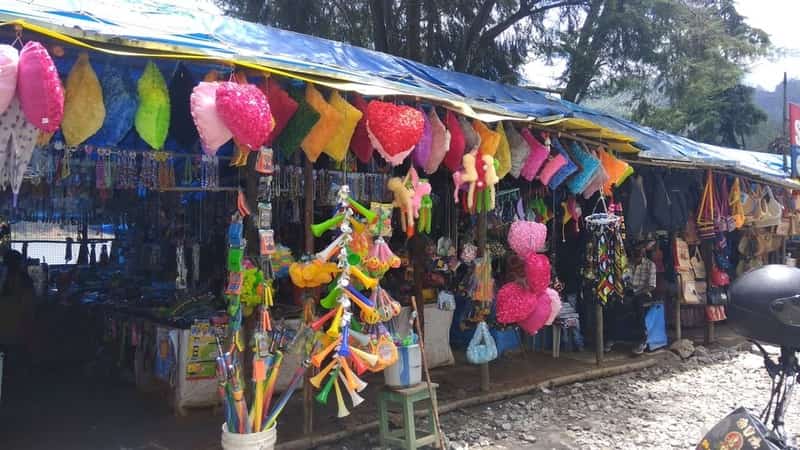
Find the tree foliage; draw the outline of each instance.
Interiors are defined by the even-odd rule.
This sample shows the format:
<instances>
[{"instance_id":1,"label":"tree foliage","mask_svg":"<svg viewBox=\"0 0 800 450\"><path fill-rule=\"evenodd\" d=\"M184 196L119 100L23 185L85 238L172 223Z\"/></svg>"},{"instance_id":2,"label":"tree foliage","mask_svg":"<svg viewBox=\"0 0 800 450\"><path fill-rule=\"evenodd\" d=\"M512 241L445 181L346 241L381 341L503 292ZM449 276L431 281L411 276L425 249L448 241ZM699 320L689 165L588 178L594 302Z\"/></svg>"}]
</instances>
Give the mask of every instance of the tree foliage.
<instances>
[{"instance_id":1,"label":"tree foliage","mask_svg":"<svg viewBox=\"0 0 800 450\"><path fill-rule=\"evenodd\" d=\"M245 19L299 32L351 43L445 68L474 74L490 79L515 84L525 76L520 70L532 55L564 60L567 66L561 77L564 99L579 102L589 97L630 93L630 116L647 124L710 142L741 145L742 137L753 131L752 124L765 119L751 101L752 92L740 85L746 63L767 51L769 40L765 33L746 24L731 0L309 0L217 0L227 12ZM746 113L746 118L726 113L726 107Z\"/></svg>"}]
</instances>

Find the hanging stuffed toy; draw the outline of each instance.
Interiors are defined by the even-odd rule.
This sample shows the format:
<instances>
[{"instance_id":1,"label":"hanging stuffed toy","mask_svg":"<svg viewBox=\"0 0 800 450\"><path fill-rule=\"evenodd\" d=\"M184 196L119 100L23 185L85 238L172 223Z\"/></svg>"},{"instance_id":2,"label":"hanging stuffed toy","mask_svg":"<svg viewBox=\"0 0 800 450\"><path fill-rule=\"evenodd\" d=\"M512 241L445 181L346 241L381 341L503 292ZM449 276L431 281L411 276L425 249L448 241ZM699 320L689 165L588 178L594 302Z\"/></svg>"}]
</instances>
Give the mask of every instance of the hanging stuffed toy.
<instances>
[{"instance_id":1,"label":"hanging stuffed toy","mask_svg":"<svg viewBox=\"0 0 800 450\"><path fill-rule=\"evenodd\" d=\"M48 133L55 132L61 124L64 111L64 92L57 70L48 52L39 42L30 41L25 44L19 55L19 60L17 82L17 95L26 119L38 129Z\"/></svg>"},{"instance_id":2,"label":"hanging stuffed toy","mask_svg":"<svg viewBox=\"0 0 800 450\"><path fill-rule=\"evenodd\" d=\"M104 123L106 112L103 100L102 88L94 70L91 66L88 53L82 52L78 57L69 74L66 82L65 93L64 114L61 127L67 147L75 147L81 144L98 131Z\"/></svg>"},{"instance_id":3,"label":"hanging stuffed toy","mask_svg":"<svg viewBox=\"0 0 800 450\"><path fill-rule=\"evenodd\" d=\"M413 207L414 193L406 184L403 179L396 177L392 177L387 182L387 189L392 192L394 197L393 202L394 207L400 208L402 229L407 232L408 238L414 235L414 223L415 213Z\"/></svg>"},{"instance_id":4,"label":"hanging stuffed toy","mask_svg":"<svg viewBox=\"0 0 800 450\"><path fill-rule=\"evenodd\" d=\"M462 186L466 184L468 185L467 199L467 208L471 210L473 208L475 191L478 180L477 163L476 158L478 153L474 152L471 152L463 155L461 169L453 173L454 189L454 197L455 203L459 203L459 193Z\"/></svg>"},{"instance_id":5,"label":"hanging stuffed toy","mask_svg":"<svg viewBox=\"0 0 800 450\"><path fill-rule=\"evenodd\" d=\"M423 132L419 141L416 145L412 153L413 163L422 170L425 167L430 157L432 141L432 130L430 122L427 116L421 108L418 108L423 117Z\"/></svg>"},{"instance_id":6,"label":"hanging stuffed toy","mask_svg":"<svg viewBox=\"0 0 800 450\"><path fill-rule=\"evenodd\" d=\"M234 82L223 82L217 87L216 96L217 111L224 124L232 133L237 142L251 150L255 150L265 143L274 126L274 120L272 116L269 104L265 95L257 86L250 84L242 84Z\"/></svg>"},{"instance_id":7,"label":"hanging stuffed toy","mask_svg":"<svg viewBox=\"0 0 800 450\"><path fill-rule=\"evenodd\" d=\"M280 85L273 77L268 77L259 84L259 88L264 92L268 99L271 111L275 124L273 129L270 133L265 145L270 146L286 127L290 120L298 109L298 104Z\"/></svg>"},{"instance_id":8,"label":"hanging stuffed toy","mask_svg":"<svg viewBox=\"0 0 800 450\"><path fill-rule=\"evenodd\" d=\"M139 105L135 118L135 126L138 133L143 140L154 149L158 150L162 149L168 134L171 112L169 95L166 83L161 72L150 60L146 66L143 73L138 82Z\"/></svg>"},{"instance_id":9,"label":"hanging stuffed toy","mask_svg":"<svg viewBox=\"0 0 800 450\"><path fill-rule=\"evenodd\" d=\"M275 140L274 145L283 152L285 156L290 156L300 147L301 143L320 119L320 114L313 108L309 104L306 100L305 91L299 88L293 88L290 92L290 96L298 105L297 110L287 124L283 132Z\"/></svg>"},{"instance_id":10,"label":"hanging stuffed toy","mask_svg":"<svg viewBox=\"0 0 800 450\"><path fill-rule=\"evenodd\" d=\"M137 95L132 82L128 76L109 63L103 70L101 82L106 113L104 122L101 128L95 135L92 141L104 146L117 146L130 131L133 126L135 114L138 107Z\"/></svg>"},{"instance_id":11,"label":"hanging stuffed toy","mask_svg":"<svg viewBox=\"0 0 800 450\"><path fill-rule=\"evenodd\" d=\"M431 148L430 155L427 162L424 167L425 173L430 175L436 172L444 159L450 147L451 135L445 126L439 118L434 107L431 109L428 115L428 120L430 124L432 137L431 142Z\"/></svg>"},{"instance_id":12,"label":"hanging stuffed toy","mask_svg":"<svg viewBox=\"0 0 800 450\"><path fill-rule=\"evenodd\" d=\"M509 172L513 177L518 178L520 177L522 169L531 151L531 148L522 136L513 126L510 126L505 130L510 149L510 165Z\"/></svg>"},{"instance_id":13,"label":"hanging stuffed toy","mask_svg":"<svg viewBox=\"0 0 800 450\"><path fill-rule=\"evenodd\" d=\"M353 152L360 161L365 164L371 162L373 151L373 147L368 134L366 126L366 120L367 102L357 93L353 95L353 104L362 114L361 118L358 122L350 142L350 147Z\"/></svg>"},{"instance_id":14,"label":"hanging stuffed toy","mask_svg":"<svg viewBox=\"0 0 800 450\"><path fill-rule=\"evenodd\" d=\"M191 72L185 64L179 63L177 68L170 82L169 87L171 114L169 133L183 148L189 149L196 143L199 136L196 127L192 126L193 122L191 111L191 96L194 88L197 83Z\"/></svg>"},{"instance_id":15,"label":"hanging stuffed toy","mask_svg":"<svg viewBox=\"0 0 800 450\"><path fill-rule=\"evenodd\" d=\"M311 162L316 162L325 147L336 135L343 120L343 115L327 102L319 91L311 84L307 84L305 98L309 105L318 113L320 117L302 141L301 146L306 155Z\"/></svg>"},{"instance_id":16,"label":"hanging stuffed toy","mask_svg":"<svg viewBox=\"0 0 800 450\"><path fill-rule=\"evenodd\" d=\"M343 161L345 158L356 128L363 116L362 112L357 108L350 104L340 95L338 91L333 91L329 100L330 105L339 112L342 118L341 125L335 135L325 147L324 152L336 161Z\"/></svg>"},{"instance_id":17,"label":"hanging stuffed toy","mask_svg":"<svg viewBox=\"0 0 800 450\"><path fill-rule=\"evenodd\" d=\"M477 190L478 194L477 211L492 211L495 207L495 187L499 182L499 178L496 171L497 165L495 160L491 155L482 154L477 168L478 176Z\"/></svg>"},{"instance_id":18,"label":"hanging stuffed toy","mask_svg":"<svg viewBox=\"0 0 800 450\"><path fill-rule=\"evenodd\" d=\"M550 153L550 142L549 137L546 141L546 145L542 145L530 132L527 128L523 128L521 132L521 136L527 143L530 149L528 156L524 163L520 173L522 177L528 181L531 181L539 175L542 181L540 171L548 160ZM550 178L560 166L548 169L552 172L547 178L548 182ZM548 184L544 180L542 184Z\"/></svg>"},{"instance_id":19,"label":"hanging stuffed toy","mask_svg":"<svg viewBox=\"0 0 800 450\"><path fill-rule=\"evenodd\" d=\"M420 111L408 106L396 105L385 102L373 100L367 106L367 129L372 144L383 158L393 166L401 164L419 142L424 132L424 116Z\"/></svg>"},{"instance_id":20,"label":"hanging stuffed toy","mask_svg":"<svg viewBox=\"0 0 800 450\"><path fill-rule=\"evenodd\" d=\"M0 44L0 114L5 112L16 92L18 78L19 58L19 52L12 46L4 44Z\"/></svg>"},{"instance_id":21,"label":"hanging stuffed toy","mask_svg":"<svg viewBox=\"0 0 800 450\"><path fill-rule=\"evenodd\" d=\"M443 162L446 167L452 172L458 171L461 167L466 145L465 136L459 121L455 114L452 111L448 110L445 117L445 124L447 129L450 134L450 145Z\"/></svg>"},{"instance_id":22,"label":"hanging stuffed toy","mask_svg":"<svg viewBox=\"0 0 800 450\"><path fill-rule=\"evenodd\" d=\"M508 174L511 169L511 153L510 144L502 122L498 122L495 132L500 136L496 154L494 156L497 163L497 175L500 180Z\"/></svg>"},{"instance_id":23,"label":"hanging stuffed toy","mask_svg":"<svg viewBox=\"0 0 800 450\"><path fill-rule=\"evenodd\" d=\"M199 134L204 153L211 156L215 155L218 149L234 136L231 131L223 122L217 110L216 101L217 89L220 83L214 82L200 82L193 90L191 97L191 113Z\"/></svg>"}]
</instances>

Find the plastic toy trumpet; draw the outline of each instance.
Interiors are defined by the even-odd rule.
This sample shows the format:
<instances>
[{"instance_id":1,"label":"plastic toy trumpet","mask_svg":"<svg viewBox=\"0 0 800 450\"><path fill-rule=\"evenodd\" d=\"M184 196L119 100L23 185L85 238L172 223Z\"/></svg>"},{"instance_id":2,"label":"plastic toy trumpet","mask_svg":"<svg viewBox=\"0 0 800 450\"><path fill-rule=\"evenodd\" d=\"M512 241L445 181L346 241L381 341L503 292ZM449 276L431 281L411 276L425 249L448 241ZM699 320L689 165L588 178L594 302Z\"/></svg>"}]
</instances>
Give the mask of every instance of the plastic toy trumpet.
<instances>
[{"instance_id":1,"label":"plastic toy trumpet","mask_svg":"<svg viewBox=\"0 0 800 450\"><path fill-rule=\"evenodd\" d=\"M326 347L311 357L311 364L318 368L319 368L322 362L341 342L341 337L339 337Z\"/></svg>"},{"instance_id":2,"label":"plastic toy trumpet","mask_svg":"<svg viewBox=\"0 0 800 450\"><path fill-rule=\"evenodd\" d=\"M326 232L340 225L346 215L339 213L328 219L317 224L312 224L310 227L313 235L318 238L320 237ZM364 231L365 225L354 218L349 219L350 224L354 231L360 233Z\"/></svg>"},{"instance_id":3,"label":"plastic toy trumpet","mask_svg":"<svg viewBox=\"0 0 800 450\"><path fill-rule=\"evenodd\" d=\"M356 390L351 388L348 384L344 374L341 371L339 374L339 378L345 386L347 391L350 396L353 407L356 407L364 401L364 398L359 395Z\"/></svg>"},{"instance_id":4,"label":"plastic toy trumpet","mask_svg":"<svg viewBox=\"0 0 800 450\"><path fill-rule=\"evenodd\" d=\"M337 401L338 410L337 417L340 418L346 417L350 414L346 407L340 387L338 382L335 378L333 381L333 385ZM337 369L338 375L342 373Z\"/></svg>"},{"instance_id":5,"label":"plastic toy trumpet","mask_svg":"<svg viewBox=\"0 0 800 450\"><path fill-rule=\"evenodd\" d=\"M340 336L342 319L342 316L344 312L344 308L341 305L335 310L336 312L326 333L330 338L336 338ZM343 337L342 341L346 342Z\"/></svg>"},{"instance_id":6,"label":"plastic toy trumpet","mask_svg":"<svg viewBox=\"0 0 800 450\"><path fill-rule=\"evenodd\" d=\"M360 392L366 389L367 383L357 377L357 376L348 365L346 358L342 357L338 357L339 361L341 370L340 374L346 381L346 386L350 389Z\"/></svg>"},{"instance_id":7,"label":"plastic toy trumpet","mask_svg":"<svg viewBox=\"0 0 800 450\"><path fill-rule=\"evenodd\" d=\"M359 358L351 351L349 356L350 360L353 364L353 368L356 374L361 375L366 372L368 368L364 362Z\"/></svg>"},{"instance_id":8,"label":"plastic toy trumpet","mask_svg":"<svg viewBox=\"0 0 800 450\"><path fill-rule=\"evenodd\" d=\"M347 200L348 205L354 210L360 214L366 219L369 224L375 221L377 217L377 214L369 209L362 205L351 197L348 197Z\"/></svg>"},{"instance_id":9,"label":"plastic toy trumpet","mask_svg":"<svg viewBox=\"0 0 800 450\"><path fill-rule=\"evenodd\" d=\"M336 360L332 361L323 369L317 374L309 379L310 383L316 388L319 389L324 379L334 368L337 364Z\"/></svg>"},{"instance_id":10,"label":"plastic toy trumpet","mask_svg":"<svg viewBox=\"0 0 800 450\"><path fill-rule=\"evenodd\" d=\"M320 302L321 306L327 309L332 309L336 305L339 298L342 292L342 288L337 286L328 293Z\"/></svg>"},{"instance_id":11,"label":"plastic toy trumpet","mask_svg":"<svg viewBox=\"0 0 800 450\"><path fill-rule=\"evenodd\" d=\"M346 235L342 234L335 239L324 249L316 254L315 257L318 260L322 262L328 262L332 258L338 254L341 249L341 246L345 236Z\"/></svg>"},{"instance_id":12,"label":"plastic toy trumpet","mask_svg":"<svg viewBox=\"0 0 800 450\"><path fill-rule=\"evenodd\" d=\"M362 294L356 289L349 285L344 288L345 294L356 304L362 309L371 309L375 306L373 302Z\"/></svg>"},{"instance_id":13,"label":"plastic toy trumpet","mask_svg":"<svg viewBox=\"0 0 800 450\"><path fill-rule=\"evenodd\" d=\"M330 392L334 384L339 372L339 368L338 367L331 372L325 385L315 398L319 403L323 404L327 404L327 399Z\"/></svg>"},{"instance_id":14,"label":"plastic toy trumpet","mask_svg":"<svg viewBox=\"0 0 800 450\"><path fill-rule=\"evenodd\" d=\"M329 320L333 318L335 314L337 314L338 309L332 309L332 304L330 310L325 314L315 321L311 323L310 327L315 331L319 331Z\"/></svg>"},{"instance_id":15,"label":"plastic toy trumpet","mask_svg":"<svg viewBox=\"0 0 800 450\"><path fill-rule=\"evenodd\" d=\"M365 347L369 344L371 338L367 335L354 330L349 330L349 337L359 345Z\"/></svg>"},{"instance_id":16,"label":"plastic toy trumpet","mask_svg":"<svg viewBox=\"0 0 800 450\"><path fill-rule=\"evenodd\" d=\"M357 278L366 289L371 289L375 288L378 284L378 280L374 278L368 276L357 267L351 265L350 269L350 273Z\"/></svg>"},{"instance_id":17,"label":"plastic toy trumpet","mask_svg":"<svg viewBox=\"0 0 800 450\"><path fill-rule=\"evenodd\" d=\"M364 351L354 347L350 349L352 354L358 358L356 359L360 359L368 365L366 366L373 366L377 363L378 359L376 355L368 353Z\"/></svg>"}]
</instances>

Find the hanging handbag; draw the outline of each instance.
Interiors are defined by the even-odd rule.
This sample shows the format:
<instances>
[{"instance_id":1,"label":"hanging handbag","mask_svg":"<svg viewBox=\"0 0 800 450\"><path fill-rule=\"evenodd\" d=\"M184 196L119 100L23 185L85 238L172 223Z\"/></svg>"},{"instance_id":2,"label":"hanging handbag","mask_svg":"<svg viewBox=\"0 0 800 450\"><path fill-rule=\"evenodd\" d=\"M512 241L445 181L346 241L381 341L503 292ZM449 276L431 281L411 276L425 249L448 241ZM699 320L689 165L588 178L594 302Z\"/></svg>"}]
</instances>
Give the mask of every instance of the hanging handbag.
<instances>
[{"instance_id":1,"label":"hanging handbag","mask_svg":"<svg viewBox=\"0 0 800 450\"><path fill-rule=\"evenodd\" d=\"M675 237L674 242L674 256L675 270L681 272L688 272L692 270L691 258L688 245L683 239Z\"/></svg>"},{"instance_id":2,"label":"hanging handbag","mask_svg":"<svg viewBox=\"0 0 800 450\"><path fill-rule=\"evenodd\" d=\"M696 280L706 280L706 275L705 265L701 255L700 254L699 249L696 248L693 255L690 259L690 264Z\"/></svg>"},{"instance_id":3,"label":"hanging handbag","mask_svg":"<svg viewBox=\"0 0 800 450\"><path fill-rule=\"evenodd\" d=\"M730 280L729 275L715 264L711 268L711 282L712 286L717 288L722 287L728 286L730 284Z\"/></svg>"},{"instance_id":4,"label":"hanging handbag","mask_svg":"<svg viewBox=\"0 0 800 450\"><path fill-rule=\"evenodd\" d=\"M475 332L467 347L466 356L468 361L473 364L482 364L487 363L497 358L498 354L496 345L494 339L491 334L486 323L482 321L477 324Z\"/></svg>"},{"instance_id":5,"label":"hanging handbag","mask_svg":"<svg viewBox=\"0 0 800 450\"><path fill-rule=\"evenodd\" d=\"M700 304L701 302L696 290L695 281L691 275L685 272L681 272L677 276L680 288L679 297L682 304Z\"/></svg>"},{"instance_id":6,"label":"hanging handbag","mask_svg":"<svg viewBox=\"0 0 800 450\"><path fill-rule=\"evenodd\" d=\"M735 178L730 190L728 197L728 201L732 219L737 230L743 226L744 226L746 220L742 200L743 196L741 190L741 186L739 178Z\"/></svg>"},{"instance_id":7,"label":"hanging handbag","mask_svg":"<svg viewBox=\"0 0 800 450\"><path fill-rule=\"evenodd\" d=\"M696 221L698 237L703 240L708 239L712 239L716 236L717 230L717 226L715 222L715 207L713 183L714 183L712 171L708 169L706 183L698 209L697 217Z\"/></svg>"},{"instance_id":8,"label":"hanging handbag","mask_svg":"<svg viewBox=\"0 0 800 450\"><path fill-rule=\"evenodd\" d=\"M439 292L437 298L437 305L440 310L447 311L452 311L456 309L456 304L454 294L449 291L443 290Z\"/></svg>"},{"instance_id":9,"label":"hanging handbag","mask_svg":"<svg viewBox=\"0 0 800 450\"><path fill-rule=\"evenodd\" d=\"M717 322L727 320L727 318L725 310L725 306L719 305L713 305L709 306L706 306L706 318L708 322Z\"/></svg>"},{"instance_id":10,"label":"hanging handbag","mask_svg":"<svg viewBox=\"0 0 800 450\"><path fill-rule=\"evenodd\" d=\"M698 299L698 303L702 304L703 303L707 303L708 299L708 292L709 294L708 286L706 281L699 281L695 280L694 283L695 287L695 291Z\"/></svg>"},{"instance_id":11,"label":"hanging handbag","mask_svg":"<svg viewBox=\"0 0 800 450\"><path fill-rule=\"evenodd\" d=\"M716 287L712 287L708 292L707 303L710 305L726 305L728 302L728 294L725 288Z\"/></svg>"}]
</instances>

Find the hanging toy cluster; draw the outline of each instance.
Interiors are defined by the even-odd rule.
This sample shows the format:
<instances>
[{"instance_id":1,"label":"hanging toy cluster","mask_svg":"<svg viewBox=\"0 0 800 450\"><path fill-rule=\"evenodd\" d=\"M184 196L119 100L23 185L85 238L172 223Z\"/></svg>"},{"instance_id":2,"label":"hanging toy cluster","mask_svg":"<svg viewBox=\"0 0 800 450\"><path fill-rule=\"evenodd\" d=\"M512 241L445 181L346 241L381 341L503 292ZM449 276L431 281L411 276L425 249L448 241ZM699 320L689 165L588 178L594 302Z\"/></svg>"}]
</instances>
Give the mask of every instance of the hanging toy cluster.
<instances>
[{"instance_id":1,"label":"hanging toy cluster","mask_svg":"<svg viewBox=\"0 0 800 450\"><path fill-rule=\"evenodd\" d=\"M369 233L367 225L356 217L361 216L368 223L374 222L378 216L350 197L349 186L340 187L338 195L338 210L331 219L311 227L315 236L337 227L340 234L324 249L315 255L312 261L297 265L290 273L295 284L308 287L325 284L328 278L337 277L327 296L320 300L320 305L329 311L311 324L321 349L310 357L311 364L322 370L309 381L320 390L315 399L325 405L332 389L336 394L339 418L350 415L343 398L340 381L349 395L354 407L364 401L359 394L367 385L358 377L367 371L378 372L397 361L397 350L391 336L382 324L400 314L400 305L379 287L378 280L369 274L380 276L387 268L395 266L395 256L379 235L369 251L369 245L364 246L359 237ZM373 267L365 261L375 259L381 262ZM373 290L370 296L363 294L362 289Z\"/></svg>"},{"instance_id":2,"label":"hanging toy cluster","mask_svg":"<svg viewBox=\"0 0 800 450\"><path fill-rule=\"evenodd\" d=\"M432 188L427 179L419 179L416 169L412 166L404 178L396 177L390 178L387 182L387 187L392 193L394 197L392 205L401 209L401 226L409 238L415 234L415 229L419 228L421 232L430 233L432 201L430 197ZM419 219L419 226L415 226L415 220Z\"/></svg>"},{"instance_id":3,"label":"hanging toy cluster","mask_svg":"<svg viewBox=\"0 0 800 450\"><path fill-rule=\"evenodd\" d=\"M523 282L515 281L507 283L497 292L497 321L503 324L516 323L529 334L534 335L544 326L552 324L561 309L561 301L557 291L549 287L551 283L551 272L550 261L546 255L538 253L545 245L547 233L547 227L540 223L525 221L516 221L511 225L508 235L509 246L525 263L525 278Z\"/></svg>"}]
</instances>

